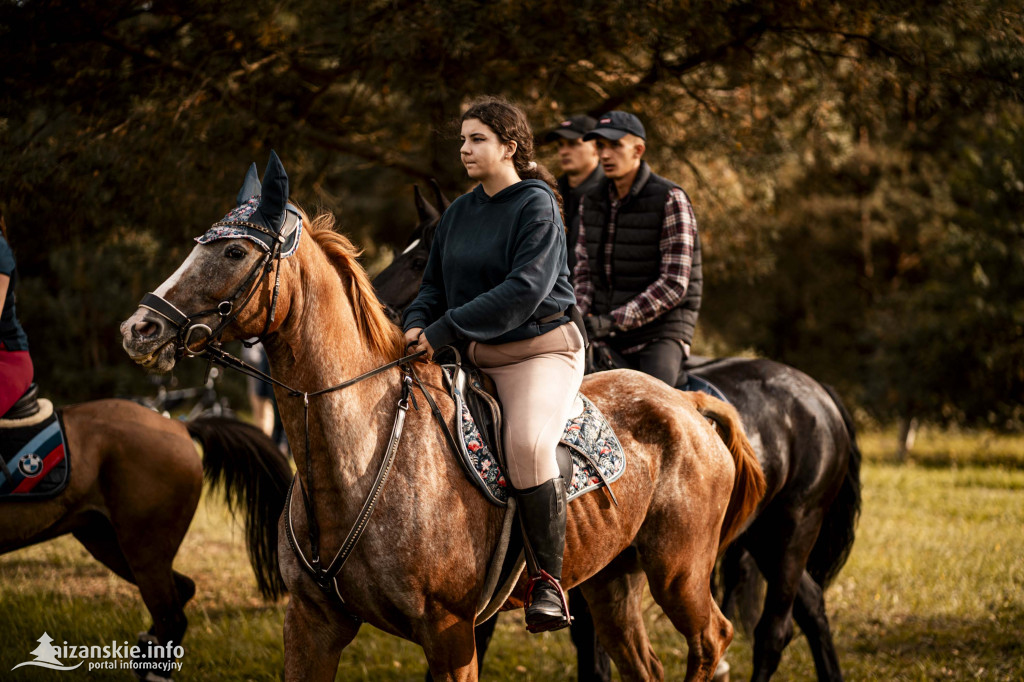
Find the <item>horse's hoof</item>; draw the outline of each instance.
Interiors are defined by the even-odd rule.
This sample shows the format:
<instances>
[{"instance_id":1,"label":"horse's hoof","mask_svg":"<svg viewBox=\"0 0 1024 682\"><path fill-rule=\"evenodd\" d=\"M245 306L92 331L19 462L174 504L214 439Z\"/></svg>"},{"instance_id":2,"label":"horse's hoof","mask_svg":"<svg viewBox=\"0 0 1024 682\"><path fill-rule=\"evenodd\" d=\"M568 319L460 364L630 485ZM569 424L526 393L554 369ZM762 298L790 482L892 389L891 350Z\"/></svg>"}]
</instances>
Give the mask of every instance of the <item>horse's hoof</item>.
<instances>
[{"instance_id":1,"label":"horse's hoof","mask_svg":"<svg viewBox=\"0 0 1024 682\"><path fill-rule=\"evenodd\" d=\"M728 663L725 659L720 660L712 678L713 682L729 682L730 678L730 667Z\"/></svg>"},{"instance_id":2,"label":"horse's hoof","mask_svg":"<svg viewBox=\"0 0 1024 682\"><path fill-rule=\"evenodd\" d=\"M174 682L169 674L166 676L159 672L150 670L135 670L135 676L142 682ZM158 646L160 641L152 634L148 632L140 632L138 635L138 645L141 649L145 649L147 645Z\"/></svg>"}]
</instances>

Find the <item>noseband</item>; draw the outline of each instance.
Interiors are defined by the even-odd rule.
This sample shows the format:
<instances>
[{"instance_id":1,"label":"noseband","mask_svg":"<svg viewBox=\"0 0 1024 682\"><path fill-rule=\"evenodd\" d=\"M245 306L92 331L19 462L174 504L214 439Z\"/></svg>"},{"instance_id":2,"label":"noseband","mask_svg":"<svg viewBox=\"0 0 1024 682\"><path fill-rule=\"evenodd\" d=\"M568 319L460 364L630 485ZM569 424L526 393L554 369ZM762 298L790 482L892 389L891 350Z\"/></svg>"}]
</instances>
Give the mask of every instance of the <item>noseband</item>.
<instances>
[{"instance_id":1,"label":"noseband","mask_svg":"<svg viewBox=\"0 0 1024 682\"><path fill-rule=\"evenodd\" d=\"M238 226L264 233L259 242L269 244L269 248L261 260L254 264L247 276L231 295L218 303L216 307L188 315L164 298L152 292L146 293L138 305L162 317L176 330L175 341L175 358L194 357L205 354L212 346L220 346L220 337L228 325L235 320L259 290L275 261L279 263L282 258L282 247L288 225L277 234L262 226L247 221L224 221L216 225ZM280 284L280 266L276 271L270 310L263 330L254 342L242 342L249 347L265 338L275 317ZM213 328L196 320L215 315L219 316L219 323ZM193 334L205 331L206 336L198 341L206 341L198 350L193 348ZM300 221L298 214L288 212L288 221ZM244 295L244 299L239 306L235 303Z\"/></svg>"}]
</instances>

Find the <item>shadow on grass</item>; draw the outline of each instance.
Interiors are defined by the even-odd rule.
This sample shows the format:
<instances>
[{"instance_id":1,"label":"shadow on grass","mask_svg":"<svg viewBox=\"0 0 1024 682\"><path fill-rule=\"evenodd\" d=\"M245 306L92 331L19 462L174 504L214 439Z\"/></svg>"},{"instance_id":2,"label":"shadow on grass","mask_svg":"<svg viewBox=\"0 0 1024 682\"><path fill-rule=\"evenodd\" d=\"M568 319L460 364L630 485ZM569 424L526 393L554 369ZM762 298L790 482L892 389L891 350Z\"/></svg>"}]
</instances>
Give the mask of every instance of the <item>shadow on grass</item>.
<instances>
[{"instance_id":1,"label":"shadow on grass","mask_svg":"<svg viewBox=\"0 0 1024 682\"><path fill-rule=\"evenodd\" d=\"M908 458L908 462L919 467L929 469L942 469L967 467L1004 469L1024 471L1024 459L1010 454L996 453L977 453L967 459L960 455L952 453L932 452L924 456L913 455ZM887 462L878 462L879 465ZM894 462L889 462L895 466Z\"/></svg>"},{"instance_id":2,"label":"shadow on grass","mask_svg":"<svg viewBox=\"0 0 1024 682\"><path fill-rule=\"evenodd\" d=\"M63 580L69 577L88 577L93 578L114 575L111 570L96 560L81 561L76 558L33 557L17 558L5 557L0 563L0 575L9 577L17 574L36 575L59 572Z\"/></svg>"},{"instance_id":3,"label":"shadow on grass","mask_svg":"<svg viewBox=\"0 0 1024 682\"><path fill-rule=\"evenodd\" d=\"M940 615L924 617L901 615L889 621L871 620L850 626L846 649L862 657L875 657L932 673L957 677L965 674L984 679L1018 679L1024 660L1024 648L1020 635L1024 628L1024 609L1013 607L996 611L984 618L968 618Z\"/></svg>"}]
</instances>

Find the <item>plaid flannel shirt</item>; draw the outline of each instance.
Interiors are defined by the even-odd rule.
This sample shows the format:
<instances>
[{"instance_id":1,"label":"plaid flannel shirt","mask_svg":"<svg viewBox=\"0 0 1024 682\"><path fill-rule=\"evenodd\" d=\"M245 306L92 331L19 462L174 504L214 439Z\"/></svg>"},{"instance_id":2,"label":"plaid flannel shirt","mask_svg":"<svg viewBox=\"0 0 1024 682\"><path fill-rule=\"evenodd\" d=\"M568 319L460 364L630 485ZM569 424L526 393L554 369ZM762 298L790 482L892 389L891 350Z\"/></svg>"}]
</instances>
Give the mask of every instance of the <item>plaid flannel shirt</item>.
<instances>
[{"instance_id":1,"label":"plaid flannel shirt","mask_svg":"<svg viewBox=\"0 0 1024 682\"><path fill-rule=\"evenodd\" d=\"M635 329L651 322L667 311L679 305L685 296L689 281L697 226L693 209L684 192L677 187L669 191L664 210L664 216L659 245L661 256L659 277L642 292L625 304L611 311L616 327L623 331ZM580 202L581 225L575 249L577 261L573 275L577 306L582 314L587 314L592 303L594 290L586 248L585 230L582 221L585 199ZM617 218L621 203L615 191L614 184L610 184L611 208L607 226L608 236L606 243L605 276L612 279L612 255ZM634 348L626 349L621 352L633 352L642 348L646 343Z\"/></svg>"}]
</instances>

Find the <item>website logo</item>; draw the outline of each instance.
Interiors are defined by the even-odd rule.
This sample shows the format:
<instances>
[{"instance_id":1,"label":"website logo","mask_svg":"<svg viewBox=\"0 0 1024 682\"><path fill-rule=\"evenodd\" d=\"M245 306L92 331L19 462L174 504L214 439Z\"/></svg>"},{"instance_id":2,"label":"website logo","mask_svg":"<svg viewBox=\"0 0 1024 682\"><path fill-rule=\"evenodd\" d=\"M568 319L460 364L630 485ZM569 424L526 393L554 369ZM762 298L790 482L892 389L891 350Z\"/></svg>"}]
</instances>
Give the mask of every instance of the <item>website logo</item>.
<instances>
[{"instance_id":1,"label":"website logo","mask_svg":"<svg viewBox=\"0 0 1024 682\"><path fill-rule=\"evenodd\" d=\"M82 665L83 661L73 666L64 666L56 656L62 652L56 647L52 646L52 639L45 631L42 636L38 639L39 645L37 648L29 653L35 657L35 661L27 661L14 666L13 670L26 666L34 666L57 670L72 670L76 669Z\"/></svg>"},{"instance_id":2,"label":"website logo","mask_svg":"<svg viewBox=\"0 0 1024 682\"><path fill-rule=\"evenodd\" d=\"M182 666L180 659L184 654L184 648L171 642L166 645L160 645L155 637L146 632L142 634L137 645L131 646L126 642L111 641L109 645L93 645L89 646L70 644L65 640L61 646L52 644L54 640L46 632L37 640L39 644L30 654L36 659L17 664L11 670L31 666L63 671L74 670L86 663L88 671L101 670L130 670L139 675L149 672L167 675L173 671L180 671ZM80 659L75 665L64 665L62 659Z\"/></svg>"}]
</instances>

